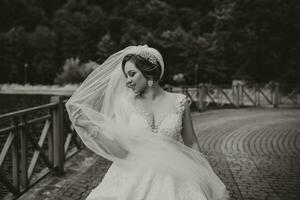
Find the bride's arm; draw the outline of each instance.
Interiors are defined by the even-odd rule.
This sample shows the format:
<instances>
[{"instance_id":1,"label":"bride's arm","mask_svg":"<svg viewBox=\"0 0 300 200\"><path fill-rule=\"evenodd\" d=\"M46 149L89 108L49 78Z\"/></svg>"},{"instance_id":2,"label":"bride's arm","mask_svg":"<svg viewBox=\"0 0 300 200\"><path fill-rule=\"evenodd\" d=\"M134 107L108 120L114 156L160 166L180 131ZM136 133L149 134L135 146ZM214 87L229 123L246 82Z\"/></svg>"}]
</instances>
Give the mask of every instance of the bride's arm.
<instances>
[{"instance_id":1,"label":"bride's arm","mask_svg":"<svg viewBox=\"0 0 300 200\"><path fill-rule=\"evenodd\" d=\"M193 126L190 110L189 104L190 103L186 102L183 116L183 123L182 136L184 144L189 147L195 150L200 151L200 148L198 143L197 140Z\"/></svg>"}]
</instances>

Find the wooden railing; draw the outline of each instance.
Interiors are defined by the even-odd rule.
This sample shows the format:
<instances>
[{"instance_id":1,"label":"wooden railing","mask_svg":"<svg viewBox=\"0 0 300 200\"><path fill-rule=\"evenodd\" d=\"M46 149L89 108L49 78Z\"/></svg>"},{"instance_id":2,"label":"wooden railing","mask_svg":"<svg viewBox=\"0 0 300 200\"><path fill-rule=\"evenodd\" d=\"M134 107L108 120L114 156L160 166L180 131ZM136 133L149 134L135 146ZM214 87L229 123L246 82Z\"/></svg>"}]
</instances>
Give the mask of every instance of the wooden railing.
<instances>
[{"instance_id":1,"label":"wooden railing","mask_svg":"<svg viewBox=\"0 0 300 200\"><path fill-rule=\"evenodd\" d=\"M73 129L72 128L65 110L64 102L58 95L51 98L51 103L11 113L0 115L0 137L1 141L0 166L0 182L11 194L12 199L17 197L42 178L52 170L58 175L64 174L64 165L65 161L81 149L83 145Z\"/></svg>"},{"instance_id":2,"label":"wooden railing","mask_svg":"<svg viewBox=\"0 0 300 200\"><path fill-rule=\"evenodd\" d=\"M193 107L201 111L206 109L211 106L220 107L234 107L236 108L248 106L271 106L275 108L279 106L289 106L300 107L300 85L290 85L270 84L266 85L252 84L245 85L241 84L231 85L218 85L204 84L200 84L196 87L169 87L165 89L174 92L182 93L186 94L190 101Z\"/></svg>"}]
</instances>

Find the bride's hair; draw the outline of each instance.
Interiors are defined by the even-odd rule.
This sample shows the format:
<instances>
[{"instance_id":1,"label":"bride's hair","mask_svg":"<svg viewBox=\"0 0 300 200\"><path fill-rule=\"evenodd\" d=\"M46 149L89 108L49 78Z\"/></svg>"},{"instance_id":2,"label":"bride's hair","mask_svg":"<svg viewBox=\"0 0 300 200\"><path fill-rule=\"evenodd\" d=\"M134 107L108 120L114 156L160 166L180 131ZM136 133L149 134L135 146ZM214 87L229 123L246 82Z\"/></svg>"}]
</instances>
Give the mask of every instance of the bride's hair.
<instances>
[{"instance_id":1,"label":"bride's hair","mask_svg":"<svg viewBox=\"0 0 300 200\"><path fill-rule=\"evenodd\" d=\"M131 61L142 73L146 79L152 79L155 81L159 81L162 71L161 65L158 62L155 64L151 62L143 57L139 55L133 54L129 54L125 56L122 61L122 69L124 74L125 72L125 66L126 62Z\"/></svg>"}]
</instances>

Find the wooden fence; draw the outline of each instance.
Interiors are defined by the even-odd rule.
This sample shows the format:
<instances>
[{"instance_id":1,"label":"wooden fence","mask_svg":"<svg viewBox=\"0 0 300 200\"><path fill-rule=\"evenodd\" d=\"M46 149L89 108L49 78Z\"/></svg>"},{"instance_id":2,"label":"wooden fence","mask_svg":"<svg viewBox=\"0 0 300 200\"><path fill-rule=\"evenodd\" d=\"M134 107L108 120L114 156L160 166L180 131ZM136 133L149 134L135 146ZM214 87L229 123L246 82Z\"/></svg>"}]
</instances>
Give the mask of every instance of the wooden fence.
<instances>
[{"instance_id":1,"label":"wooden fence","mask_svg":"<svg viewBox=\"0 0 300 200\"><path fill-rule=\"evenodd\" d=\"M271 106L275 108L280 106L283 107L287 106L294 107L300 107L300 85L291 85L269 84L265 85L253 84L241 85L243 84L229 85L220 85L200 84L196 87L169 87L165 89L173 92L182 93L186 94L190 100L193 107L201 111L205 110L209 107L214 106L219 108L230 107L236 107L234 108L254 106L256 107L261 106Z\"/></svg>"},{"instance_id":2,"label":"wooden fence","mask_svg":"<svg viewBox=\"0 0 300 200\"><path fill-rule=\"evenodd\" d=\"M12 194L11 197L15 198L21 194L51 171L53 171L58 175L64 174L64 162L78 151L83 148L83 145L73 129L72 128L65 109L64 102L58 95L51 98L51 103L44 105L6 114L0 115L0 134L4 144L0 149L0 182ZM45 169L38 169L45 165ZM3 140L4 135L7 138Z\"/></svg>"}]
</instances>

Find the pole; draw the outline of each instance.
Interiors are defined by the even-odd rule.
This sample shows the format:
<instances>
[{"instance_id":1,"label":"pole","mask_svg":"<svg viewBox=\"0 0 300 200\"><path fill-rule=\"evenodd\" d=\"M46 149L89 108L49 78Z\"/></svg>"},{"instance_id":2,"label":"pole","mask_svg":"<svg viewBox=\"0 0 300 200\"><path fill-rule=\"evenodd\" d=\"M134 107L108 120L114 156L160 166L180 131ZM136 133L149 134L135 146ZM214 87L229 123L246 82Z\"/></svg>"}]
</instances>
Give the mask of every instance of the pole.
<instances>
[{"instance_id":1,"label":"pole","mask_svg":"<svg viewBox=\"0 0 300 200\"><path fill-rule=\"evenodd\" d=\"M28 83L27 82L27 73L28 65L29 64L25 63L24 68L24 84Z\"/></svg>"},{"instance_id":2,"label":"pole","mask_svg":"<svg viewBox=\"0 0 300 200\"><path fill-rule=\"evenodd\" d=\"M197 89L198 79L198 64L195 64L195 86Z\"/></svg>"}]
</instances>

